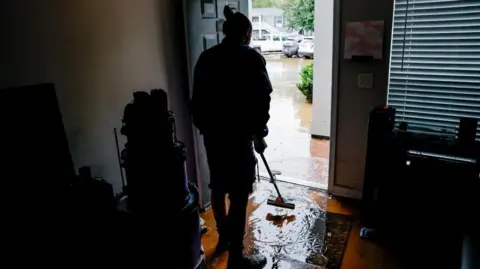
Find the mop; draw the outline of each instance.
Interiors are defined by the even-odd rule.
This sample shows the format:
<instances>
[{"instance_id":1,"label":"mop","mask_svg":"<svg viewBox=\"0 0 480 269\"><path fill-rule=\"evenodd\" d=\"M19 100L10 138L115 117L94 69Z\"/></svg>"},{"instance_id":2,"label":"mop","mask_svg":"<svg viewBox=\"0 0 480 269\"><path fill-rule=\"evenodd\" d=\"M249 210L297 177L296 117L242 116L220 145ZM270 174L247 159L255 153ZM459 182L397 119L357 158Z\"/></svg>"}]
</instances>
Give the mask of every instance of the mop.
<instances>
[{"instance_id":1,"label":"mop","mask_svg":"<svg viewBox=\"0 0 480 269\"><path fill-rule=\"evenodd\" d=\"M263 153L267 147L265 139L258 137L254 137L254 145L255 151L259 154L262 159L267 170L270 178L270 182L274 185L277 195L277 197L269 197L267 201L268 205L290 209L295 209L294 199L287 198L281 195L280 191L276 183L276 179L271 170L269 166Z\"/></svg>"}]
</instances>

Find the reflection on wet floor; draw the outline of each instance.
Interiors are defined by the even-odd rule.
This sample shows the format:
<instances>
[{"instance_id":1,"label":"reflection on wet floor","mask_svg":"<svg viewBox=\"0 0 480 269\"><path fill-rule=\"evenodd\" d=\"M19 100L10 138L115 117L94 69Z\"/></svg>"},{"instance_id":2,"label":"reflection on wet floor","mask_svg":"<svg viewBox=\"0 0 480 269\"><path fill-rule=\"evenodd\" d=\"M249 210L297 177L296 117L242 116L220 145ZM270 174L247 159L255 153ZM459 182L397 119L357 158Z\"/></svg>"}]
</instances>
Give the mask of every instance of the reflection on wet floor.
<instances>
[{"instance_id":1,"label":"reflection on wet floor","mask_svg":"<svg viewBox=\"0 0 480 269\"><path fill-rule=\"evenodd\" d=\"M284 58L279 55L264 55L267 62L267 69L274 89L271 96L272 97L270 113L271 117L269 124L270 133L266 140L269 146L265 154L271 169L281 171L283 176L303 180L316 182L321 185L326 186L328 182L328 170L329 142L327 141L311 138L310 129L310 125L312 118L312 105L306 101L304 96L297 90L296 84L300 82L300 77L299 73L303 65L313 62L310 60L291 58ZM261 165L261 171L266 171L262 163Z\"/></svg>"},{"instance_id":2,"label":"reflection on wet floor","mask_svg":"<svg viewBox=\"0 0 480 269\"><path fill-rule=\"evenodd\" d=\"M330 203L338 203L322 192L314 191L308 188L285 183L279 183L283 195L294 199L296 206L294 210L285 209L267 205L266 200L275 193L271 184L266 181L257 182L256 190L250 198L248 213L247 234L244 240L246 253L260 253L266 256L268 261L266 268L298 269L317 268L322 268L327 265L339 264L341 259L351 225L351 220L345 216L324 211ZM204 236L202 240L206 253L210 269L224 269L228 258L227 253L215 257L213 253L218 235L215 230L214 220L211 212L207 211L203 216L210 229Z\"/></svg>"}]
</instances>

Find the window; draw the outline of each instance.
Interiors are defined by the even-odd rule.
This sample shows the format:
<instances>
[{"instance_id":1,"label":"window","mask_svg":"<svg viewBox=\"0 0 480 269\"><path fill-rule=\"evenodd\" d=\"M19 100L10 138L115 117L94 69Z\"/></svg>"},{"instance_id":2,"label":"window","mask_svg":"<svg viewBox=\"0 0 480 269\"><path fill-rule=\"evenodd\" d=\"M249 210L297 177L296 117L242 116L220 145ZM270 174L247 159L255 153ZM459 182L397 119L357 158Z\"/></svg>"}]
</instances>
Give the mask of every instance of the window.
<instances>
[{"instance_id":1,"label":"window","mask_svg":"<svg viewBox=\"0 0 480 269\"><path fill-rule=\"evenodd\" d=\"M280 36L273 36L273 41L280 41Z\"/></svg>"},{"instance_id":2,"label":"window","mask_svg":"<svg viewBox=\"0 0 480 269\"><path fill-rule=\"evenodd\" d=\"M269 35L265 35L265 34L262 36L263 37L258 40L266 41L271 40L271 36Z\"/></svg>"},{"instance_id":3,"label":"window","mask_svg":"<svg viewBox=\"0 0 480 269\"><path fill-rule=\"evenodd\" d=\"M397 122L407 122L410 130L449 134L455 134L459 125L460 118L465 117L480 119L480 1L458 0L396 0L393 19L393 24L388 93L388 104L397 109ZM477 141L479 138L480 125L477 131Z\"/></svg>"},{"instance_id":4,"label":"window","mask_svg":"<svg viewBox=\"0 0 480 269\"><path fill-rule=\"evenodd\" d=\"M253 18L252 16L252 22L259 22L259 17L258 16L254 16Z\"/></svg>"},{"instance_id":5,"label":"window","mask_svg":"<svg viewBox=\"0 0 480 269\"><path fill-rule=\"evenodd\" d=\"M283 16L275 16L275 26L278 27L283 27Z\"/></svg>"},{"instance_id":6,"label":"window","mask_svg":"<svg viewBox=\"0 0 480 269\"><path fill-rule=\"evenodd\" d=\"M254 40L258 40L259 36L259 30L253 30L252 33L252 39Z\"/></svg>"}]
</instances>

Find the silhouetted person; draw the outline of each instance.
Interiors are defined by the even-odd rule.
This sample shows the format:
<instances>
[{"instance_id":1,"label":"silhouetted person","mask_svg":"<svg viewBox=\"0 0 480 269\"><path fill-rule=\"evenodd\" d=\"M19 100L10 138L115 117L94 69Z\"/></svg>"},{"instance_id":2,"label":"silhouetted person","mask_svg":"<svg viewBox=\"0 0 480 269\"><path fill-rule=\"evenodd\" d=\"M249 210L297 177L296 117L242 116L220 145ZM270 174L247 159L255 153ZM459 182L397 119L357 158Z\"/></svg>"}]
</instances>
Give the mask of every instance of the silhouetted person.
<instances>
[{"instance_id":1,"label":"silhouetted person","mask_svg":"<svg viewBox=\"0 0 480 269\"><path fill-rule=\"evenodd\" d=\"M224 12L226 20L223 26L225 37L221 44L215 46L203 52L200 57L195 68L192 104L193 119L195 125L203 135L210 172L210 185L212 206L219 234L219 241L217 247L217 252L229 250L228 269L264 268L267 259L261 255L243 255L243 239L245 231L246 215L249 194L253 191L253 184L255 180L255 170L256 160L252 146L253 135L261 133L269 119L270 97L272 88L265 65L265 59L257 52L249 46L252 32L252 25L248 18L242 13L235 13L226 5ZM227 214L225 200L226 194L229 194L230 206Z\"/></svg>"}]
</instances>

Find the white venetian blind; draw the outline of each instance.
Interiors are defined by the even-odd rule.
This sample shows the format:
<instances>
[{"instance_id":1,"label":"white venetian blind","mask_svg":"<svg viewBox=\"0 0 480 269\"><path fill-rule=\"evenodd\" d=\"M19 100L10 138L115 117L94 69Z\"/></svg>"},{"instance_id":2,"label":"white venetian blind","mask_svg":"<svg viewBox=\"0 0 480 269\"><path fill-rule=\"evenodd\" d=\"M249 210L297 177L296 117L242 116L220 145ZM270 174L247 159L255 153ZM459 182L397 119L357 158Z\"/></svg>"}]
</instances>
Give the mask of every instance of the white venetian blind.
<instances>
[{"instance_id":1,"label":"white venetian blind","mask_svg":"<svg viewBox=\"0 0 480 269\"><path fill-rule=\"evenodd\" d=\"M388 99L388 104L397 109L397 122L408 122L410 130L447 133L453 133L457 131L461 117L471 117L480 119L480 0L396 0L394 11ZM477 130L477 139L479 138L480 126Z\"/></svg>"}]
</instances>

